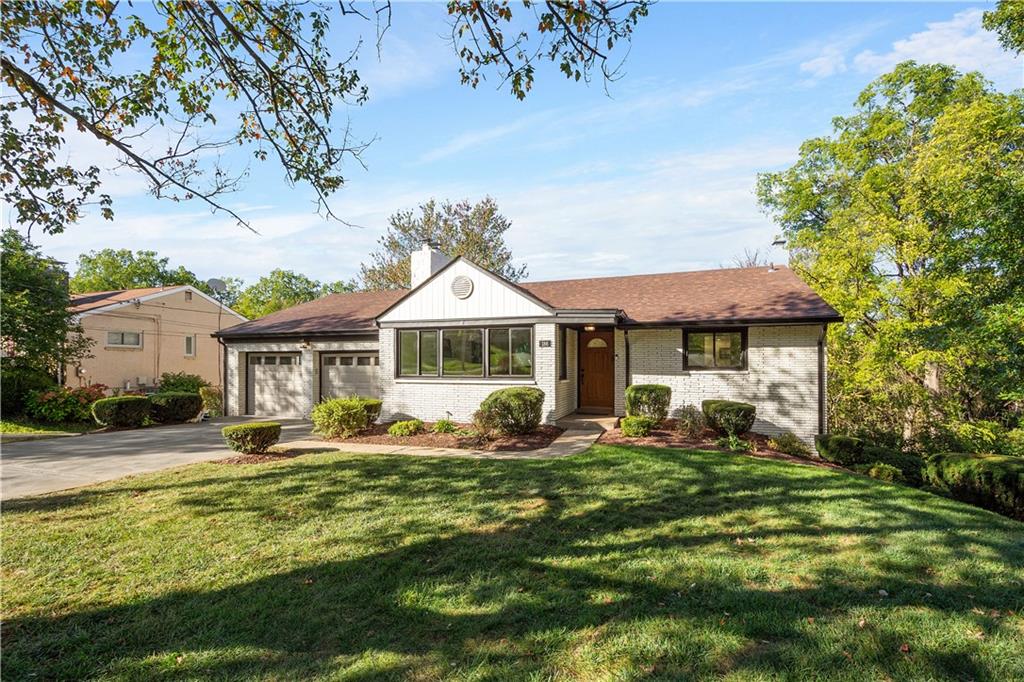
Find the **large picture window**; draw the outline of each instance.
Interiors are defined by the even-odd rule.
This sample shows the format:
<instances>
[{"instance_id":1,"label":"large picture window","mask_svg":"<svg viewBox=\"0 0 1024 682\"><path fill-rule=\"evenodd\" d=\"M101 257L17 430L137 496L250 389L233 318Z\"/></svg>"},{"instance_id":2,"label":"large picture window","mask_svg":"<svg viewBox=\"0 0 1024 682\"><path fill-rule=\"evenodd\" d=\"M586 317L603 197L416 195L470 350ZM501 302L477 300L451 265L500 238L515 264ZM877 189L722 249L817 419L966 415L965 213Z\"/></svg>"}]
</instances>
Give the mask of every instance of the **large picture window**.
<instances>
[{"instance_id":1,"label":"large picture window","mask_svg":"<svg viewBox=\"0 0 1024 682\"><path fill-rule=\"evenodd\" d=\"M531 327L512 328L497 327L489 328L414 330L399 330L398 335L398 376L489 377L527 377L533 375L533 336Z\"/></svg>"},{"instance_id":2,"label":"large picture window","mask_svg":"<svg viewBox=\"0 0 1024 682\"><path fill-rule=\"evenodd\" d=\"M731 369L740 370L746 368L747 333L746 329L732 330L685 331L684 336L684 366L688 369Z\"/></svg>"}]
</instances>

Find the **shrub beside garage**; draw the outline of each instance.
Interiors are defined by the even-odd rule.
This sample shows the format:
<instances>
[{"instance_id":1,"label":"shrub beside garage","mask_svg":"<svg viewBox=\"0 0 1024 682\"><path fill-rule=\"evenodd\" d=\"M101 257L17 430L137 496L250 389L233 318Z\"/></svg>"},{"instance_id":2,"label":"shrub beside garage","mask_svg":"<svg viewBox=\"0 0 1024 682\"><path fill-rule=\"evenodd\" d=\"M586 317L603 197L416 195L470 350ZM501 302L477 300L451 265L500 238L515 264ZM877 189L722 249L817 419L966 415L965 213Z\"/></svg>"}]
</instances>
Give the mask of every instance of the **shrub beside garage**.
<instances>
[{"instance_id":1,"label":"shrub beside garage","mask_svg":"<svg viewBox=\"0 0 1024 682\"><path fill-rule=\"evenodd\" d=\"M152 405L152 416L155 421L165 424L185 422L194 419L200 415L203 409L203 399L198 393L182 392L166 392L155 394L149 397Z\"/></svg>"},{"instance_id":2,"label":"shrub beside garage","mask_svg":"<svg viewBox=\"0 0 1024 682\"><path fill-rule=\"evenodd\" d=\"M281 430L281 424L274 422L254 422L227 426L222 429L222 434L228 447L233 451L248 454L263 454L279 441Z\"/></svg>"},{"instance_id":3,"label":"shrub beside garage","mask_svg":"<svg viewBox=\"0 0 1024 682\"><path fill-rule=\"evenodd\" d=\"M152 404L147 396L131 396L121 396L99 399L92 404L92 412L93 416L99 424L112 427L141 427L151 414Z\"/></svg>"}]
</instances>

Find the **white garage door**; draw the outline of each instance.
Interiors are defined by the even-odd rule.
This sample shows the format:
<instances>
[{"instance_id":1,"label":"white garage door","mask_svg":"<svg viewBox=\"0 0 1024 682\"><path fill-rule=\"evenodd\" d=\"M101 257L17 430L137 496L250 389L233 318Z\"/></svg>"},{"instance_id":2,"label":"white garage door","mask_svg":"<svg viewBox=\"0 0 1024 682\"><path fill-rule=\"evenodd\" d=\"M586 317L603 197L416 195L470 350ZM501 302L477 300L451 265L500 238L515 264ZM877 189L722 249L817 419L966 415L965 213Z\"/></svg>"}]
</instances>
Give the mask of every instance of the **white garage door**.
<instances>
[{"instance_id":1,"label":"white garage door","mask_svg":"<svg viewBox=\"0 0 1024 682\"><path fill-rule=\"evenodd\" d=\"M301 417L303 412L303 396L305 392L300 364L301 360L300 354L261 354L249 353L248 358L247 395L247 414L262 416L282 416Z\"/></svg>"},{"instance_id":2,"label":"white garage door","mask_svg":"<svg viewBox=\"0 0 1024 682\"><path fill-rule=\"evenodd\" d=\"M380 392L379 379L379 356L374 352L321 354L321 399L354 396L379 397Z\"/></svg>"}]
</instances>

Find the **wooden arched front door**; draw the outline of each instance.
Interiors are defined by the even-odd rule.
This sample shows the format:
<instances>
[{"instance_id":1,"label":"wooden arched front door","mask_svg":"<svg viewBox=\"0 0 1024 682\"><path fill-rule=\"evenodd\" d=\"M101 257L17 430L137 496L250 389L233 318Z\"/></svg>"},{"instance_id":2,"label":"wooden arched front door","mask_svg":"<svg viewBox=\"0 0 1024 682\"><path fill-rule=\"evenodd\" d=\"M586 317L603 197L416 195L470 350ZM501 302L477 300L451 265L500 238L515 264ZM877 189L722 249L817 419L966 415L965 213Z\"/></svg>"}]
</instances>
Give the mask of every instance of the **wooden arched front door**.
<instances>
[{"instance_id":1,"label":"wooden arched front door","mask_svg":"<svg viewBox=\"0 0 1024 682\"><path fill-rule=\"evenodd\" d=\"M585 331L580 333L579 352L579 412L610 413L614 410L614 331Z\"/></svg>"}]
</instances>

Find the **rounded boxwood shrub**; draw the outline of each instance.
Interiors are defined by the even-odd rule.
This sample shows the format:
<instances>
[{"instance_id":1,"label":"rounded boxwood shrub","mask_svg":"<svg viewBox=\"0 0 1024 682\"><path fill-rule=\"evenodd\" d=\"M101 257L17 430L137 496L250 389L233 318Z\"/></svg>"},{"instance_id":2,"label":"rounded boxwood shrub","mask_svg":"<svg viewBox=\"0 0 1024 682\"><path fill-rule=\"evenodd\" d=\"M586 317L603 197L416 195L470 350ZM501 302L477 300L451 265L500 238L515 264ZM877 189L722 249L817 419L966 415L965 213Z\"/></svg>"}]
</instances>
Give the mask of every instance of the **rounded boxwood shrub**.
<instances>
[{"instance_id":1,"label":"rounded boxwood shrub","mask_svg":"<svg viewBox=\"0 0 1024 682\"><path fill-rule=\"evenodd\" d=\"M424 423L418 419L409 420L396 422L388 428L388 435L399 437L404 437L416 435L420 433L424 430Z\"/></svg>"},{"instance_id":2,"label":"rounded boxwood shrub","mask_svg":"<svg viewBox=\"0 0 1024 682\"><path fill-rule=\"evenodd\" d=\"M279 441L281 430L281 424L274 422L253 422L227 426L222 429L222 434L228 447L234 451L249 454L263 454Z\"/></svg>"},{"instance_id":3,"label":"rounded boxwood shrub","mask_svg":"<svg viewBox=\"0 0 1024 682\"><path fill-rule=\"evenodd\" d=\"M374 420L380 411L380 401L365 399L358 397L336 398L323 401L313 408L311 418L314 426L313 431L318 434L328 438L351 437L366 429L371 422L370 415L374 414Z\"/></svg>"},{"instance_id":4,"label":"rounded boxwood shrub","mask_svg":"<svg viewBox=\"0 0 1024 682\"><path fill-rule=\"evenodd\" d=\"M718 399L720 400L703 400L702 405L702 410L709 424L717 431L726 435L738 436L748 432L753 425L756 414L756 407L748 403Z\"/></svg>"},{"instance_id":5,"label":"rounded boxwood shrub","mask_svg":"<svg viewBox=\"0 0 1024 682\"><path fill-rule=\"evenodd\" d=\"M128 395L98 399L92 405L92 415L100 425L115 427L138 427L143 425L151 413L152 404L149 398L145 396Z\"/></svg>"},{"instance_id":6,"label":"rounded boxwood shrub","mask_svg":"<svg viewBox=\"0 0 1024 682\"><path fill-rule=\"evenodd\" d=\"M768 444L771 449L787 454L802 457L807 457L810 453L810 449L801 439L791 432L785 432L769 439Z\"/></svg>"},{"instance_id":7,"label":"rounded boxwood shrub","mask_svg":"<svg viewBox=\"0 0 1024 682\"><path fill-rule=\"evenodd\" d=\"M367 425L371 425L377 421L382 410L382 400L374 398L358 396L357 398L362 404L367 417Z\"/></svg>"},{"instance_id":8,"label":"rounded boxwood shrub","mask_svg":"<svg viewBox=\"0 0 1024 682\"><path fill-rule=\"evenodd\" d=\"M154 420L163 424L185 422L195 418L203 411L203 399L198 393L182 392L167 392L154 394L149 398L152 405L152 415Z\"/></svg>"},{"instance_id":9,"label":"rounded boxwood shrub","mask_svg":"<svg viewBox=\"0 0 1024 682\"><path fill-rule=\"evenodd\" d=\"M484 425L505 435L517 435L533 432L541 422L544 397L544 392L534 387L509 387L493 391L482 403L474 421L480 425Z\"/></svg>"},{"instance_id":10,"label":"rounded boxwood shrub","mask_svg":"<svg viewBox=\"0 0 1024 682\"><path fill-rule=\"evenodd\" d=\"M624 436L635 438L647 436L662 422L654 417L645 415L637 415L635 416L627 416L621 419L620 424L620 428Z\"/></svg>"},{"instance_id":11,"label":"rounded boxwood shrub","mask_svg":"<svg viewBox=\"0 0 1024 682\"><path fill-rule=\"evenodd\" d=\"M662 422L667 417L671 398L671 389L668 385L650 384L635 384L627 387L625 391L625 408L628 416L650 416Z\"/></svg>"},{"instance_id":12,"label":"rounded boxwood shrub","mask_svg":"<svg viewBox=\"0 0 1024 682\"><path fill-rule=\"evenodd\" d=\"M866 463L864 456L864 443L861 439L849 436L833 434L820 434L814 438L819 455L826 461L845 466Z\"/></svg>"},{"instance_id":13,"label":"rounded boxwood shrub","mask_svg":"<svg viewBox=\"0 0 1024 682\"><path fill-rule=\"evenodd\" d=\"M899 468L892 465L881 462L875 462L871 464L864 464L854 465L853 470L866 475L872 478L892 483L905 483L905 478L902 472Z\"/></svg>"},{"instance_id":14,"label":"rounded boxwood shrub","mask_svg":"<svg viewBox=\"0 0 1024 682\"><path fill-rule=\"evenodd\" d=\"M925 482L946 491L955 498L1024 521L1024 459L1011 456L964 453L938 453L927 458L922 471Z\"/></svg>"}]
</instances>

